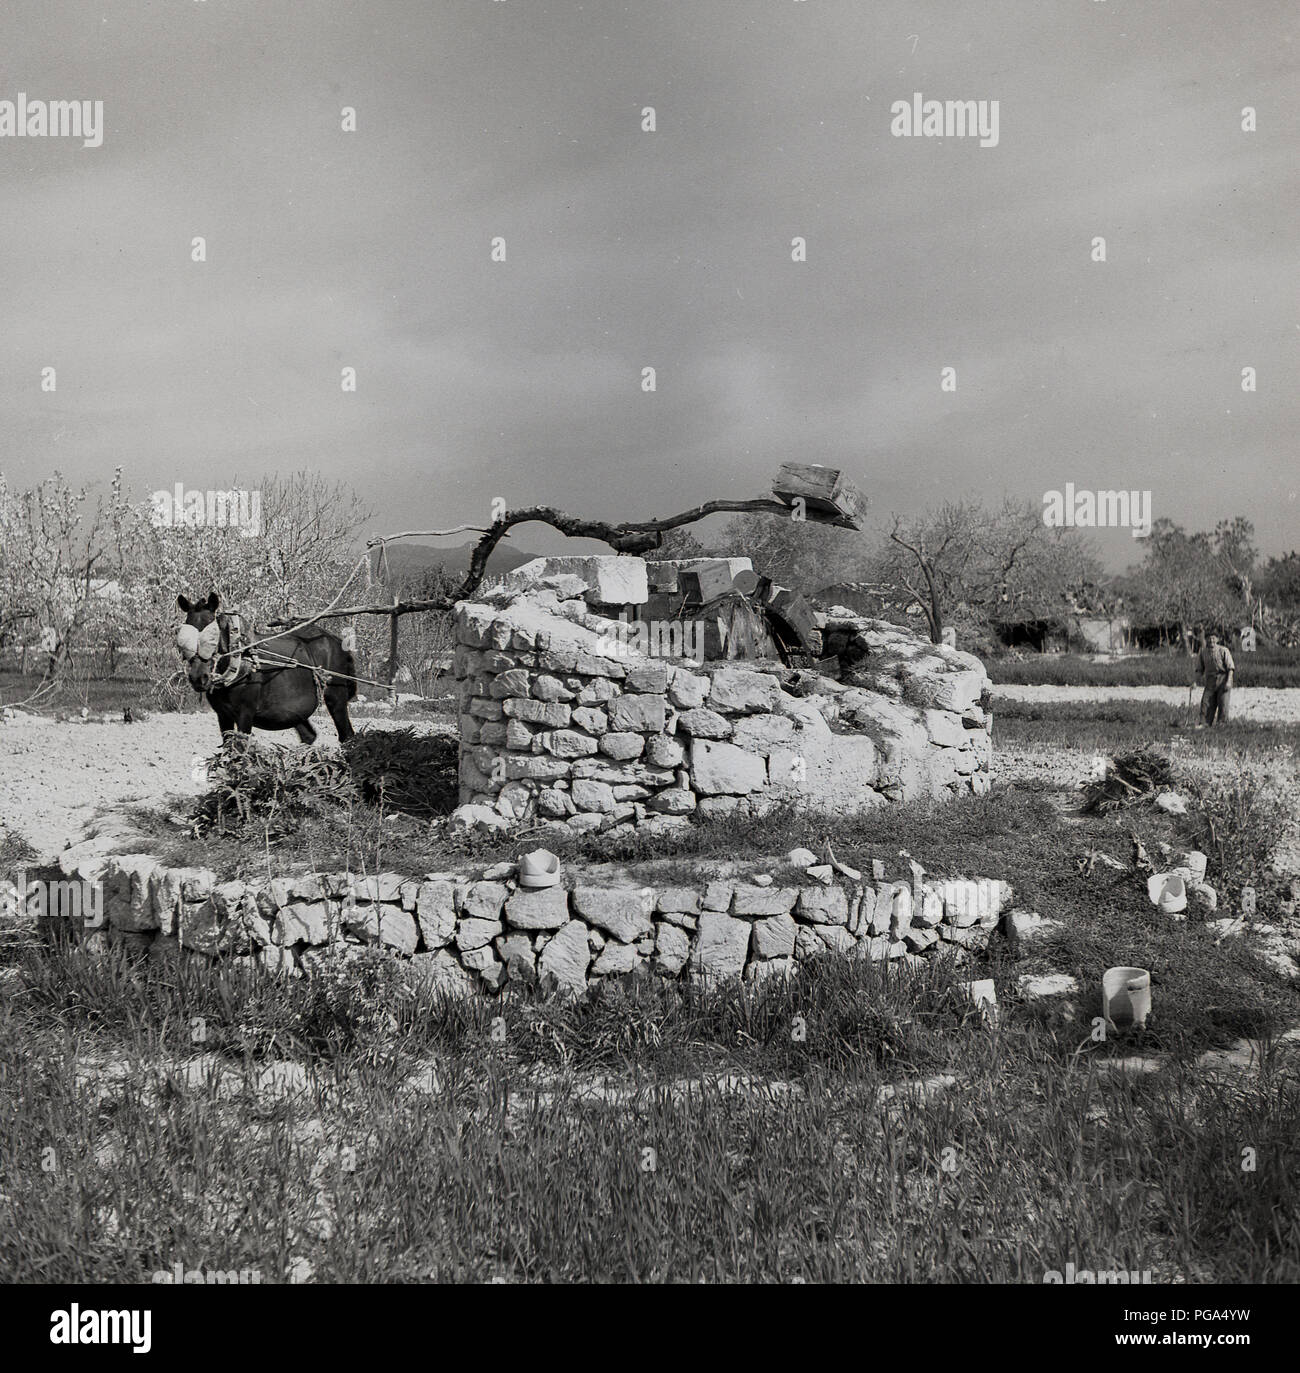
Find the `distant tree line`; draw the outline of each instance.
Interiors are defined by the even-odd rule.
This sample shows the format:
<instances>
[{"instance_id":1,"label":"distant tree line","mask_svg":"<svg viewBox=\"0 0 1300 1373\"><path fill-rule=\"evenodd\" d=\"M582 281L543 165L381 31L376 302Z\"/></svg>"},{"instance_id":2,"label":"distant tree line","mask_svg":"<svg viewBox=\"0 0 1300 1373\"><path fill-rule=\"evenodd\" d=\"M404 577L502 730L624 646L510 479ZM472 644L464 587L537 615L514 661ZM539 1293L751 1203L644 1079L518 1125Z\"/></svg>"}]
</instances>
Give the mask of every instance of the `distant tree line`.
<instances>
[{"instance_id":1,"label":"distant tree line","mask_svg":"<svg viewBox=\"0 0 1300 1373\"><path fill-rule=\"evenodd\" d=\"M1144 635L1190 652L1210 627L1227 633L1252 625L1261 641L1287 647L1300 646L1300 550L1260 560L1253 524L1242 515L1221 522L1210 532L1189 532L1169 519L1157 519L1144 543L1142 561L1122 574L1107 574L1089 537L1076 529L1046 526L1038 506L1007 499L994 506L977 500L950 501L918 514L892 516L882 531L858 533L759 515L736 516L712 539L704 541L688 529L667 535L660 557L751 556L756 569L807 594L859 591L862 602L875 604L882 615L915 619L935 643L948 625L959 629L964 642L994 646L1015 626L1035 622L1063 625L1081 617L1123 618Z\"/></svg>"}]
</instances>

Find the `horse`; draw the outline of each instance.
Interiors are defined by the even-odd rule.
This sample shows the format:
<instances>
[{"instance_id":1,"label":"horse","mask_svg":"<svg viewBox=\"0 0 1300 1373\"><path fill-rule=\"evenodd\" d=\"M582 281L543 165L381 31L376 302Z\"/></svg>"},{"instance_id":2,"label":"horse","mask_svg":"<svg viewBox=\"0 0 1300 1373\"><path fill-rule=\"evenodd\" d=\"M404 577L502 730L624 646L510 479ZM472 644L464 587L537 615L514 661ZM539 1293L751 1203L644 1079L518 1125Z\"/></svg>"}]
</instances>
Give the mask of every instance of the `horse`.
<instances>
[{"instance_id":1,"label":"horse","mask_svg":"<svg viewBox=\"0 0 1300 1373\"><path fill-rule=\"evenodd\" d=\"M218 612L220 598L214 590L203 602L193 602L182 593L176 602L187 618L177 633L177 646L186 663L188 680L195 691L205 695L217 715L222 736L235 732L250 735L254 727L266 730L294 729L304 744L312 744L318 735L309 718L318 706L318 679L325 704L342 744L354 736L346 705L356 694L354 657L336 636L315 624L283 632L241 655L238 636L232 653L231 632L236 616Z\"/></svg>"}]
</instances>

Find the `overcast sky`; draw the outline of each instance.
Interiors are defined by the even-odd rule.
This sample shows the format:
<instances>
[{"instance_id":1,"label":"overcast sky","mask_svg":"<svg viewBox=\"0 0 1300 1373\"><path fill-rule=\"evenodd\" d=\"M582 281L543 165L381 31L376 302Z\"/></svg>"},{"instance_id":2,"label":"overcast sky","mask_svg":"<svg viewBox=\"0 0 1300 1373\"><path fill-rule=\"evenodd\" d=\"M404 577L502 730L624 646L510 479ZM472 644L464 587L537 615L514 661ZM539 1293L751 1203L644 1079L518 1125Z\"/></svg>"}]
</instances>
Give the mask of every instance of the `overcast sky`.
<instances>
[{"instance_id":1,"label":"overcast sky","mask_svg":"<svg viewBox=\"0 0 1300 1373\"><path fill-rule=\"evenodd\" d=\"M667 514L710 497L763 495L776 466L791 458L845 467L869 495L876 519L960 494L1041 496L1054 487L1151 489L1154 513L1200 528L1238 511L1254 520L1266 553L1300 544L1297 102L1296 0L926 0L281 0L5 0L0 25L0 98L103 100L104 142L0 137L0 390L6 415L0 469L21 486L58 469L89 483L122 464L135 491L254 484L262 472L310 466L359 486L376 511L375 532L486 520L493 497L615 519ZM999 141L892 137L890 103L919 91L925 98L999 101ZM1102 541L1112 565L1141 551L1125 531ZM535 526L516 536L527 547L557 547ZM1258 393L1241 392L1242 367L1258 369ZM792 237L807 239L807 263L791 262ZM1090 261L1095 235L1107 238L1107 263ZM941 368L956 368L957 392L940 391ZM357 132L340 130L342 107L356 107ZM1258 108L1258 132L1240 129L1246 105ZM506 239L507 262L489 260L493 236ZM641 132L642 107L656 108L657 132ZM202 235L209 260L191 262L191 238ZM344 366L357 368L356 394L340 389ZM40 391L45 366L57 368L57 392ZM641 391L644 366L657 368L657 391Z\"/></svg>"}]
</instances>

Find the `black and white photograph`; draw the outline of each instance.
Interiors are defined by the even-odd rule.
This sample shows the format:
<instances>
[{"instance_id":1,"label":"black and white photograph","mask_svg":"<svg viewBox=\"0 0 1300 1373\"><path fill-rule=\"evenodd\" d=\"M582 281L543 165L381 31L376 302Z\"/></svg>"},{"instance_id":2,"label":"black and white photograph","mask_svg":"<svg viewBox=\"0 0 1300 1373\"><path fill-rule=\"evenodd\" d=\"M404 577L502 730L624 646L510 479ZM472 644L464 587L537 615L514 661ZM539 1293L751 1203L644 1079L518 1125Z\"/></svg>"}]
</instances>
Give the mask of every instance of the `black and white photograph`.
<instances>
[{"instance_id":1,"label":"black and white photograph","mask_svg":"<svg viewBox=\"0 0 1300 1373\"><path fill-rule=\"evenodd\" d=\"M1300 1281L1300 12L1290 0L6 0L0 20L0 1264L5 1327L44 1359L73 1344L166 1357L335 1355L331 1288L352 1287L385 1330L411 1324L403 1287L879 1286L876 1317L938 1356L1003 1333L1032 1357L1111 1357L1125 1346L1262 1349L1288 1327L1279 1290ZM500 1309L488 1293L425 1317L463 1333ZM794 1326L825 1318L787 1290Z\"/></svg>"}]
</instances>

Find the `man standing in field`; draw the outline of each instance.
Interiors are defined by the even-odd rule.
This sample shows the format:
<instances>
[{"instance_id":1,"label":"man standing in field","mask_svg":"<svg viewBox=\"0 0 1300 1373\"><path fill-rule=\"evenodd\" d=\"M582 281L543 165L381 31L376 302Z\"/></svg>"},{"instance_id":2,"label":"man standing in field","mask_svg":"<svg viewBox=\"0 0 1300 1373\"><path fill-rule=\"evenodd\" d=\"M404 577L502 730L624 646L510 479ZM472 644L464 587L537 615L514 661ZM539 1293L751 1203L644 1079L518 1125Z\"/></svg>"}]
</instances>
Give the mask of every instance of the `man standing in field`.
<instances>
[{"instance_id":1,"label":"man standing in field","mask_svg":"<svg viewBox=\"0 0 1300 1373\"><path fill-rule=\"evenodd\" d=\"M1229 650L1221 641L1218 633L1211 631L1197 656L1195 679L1204 683L1201 705L1202 727L1228 723L1230 700L1236 664Z\"/></svg>"}]
</instances>

